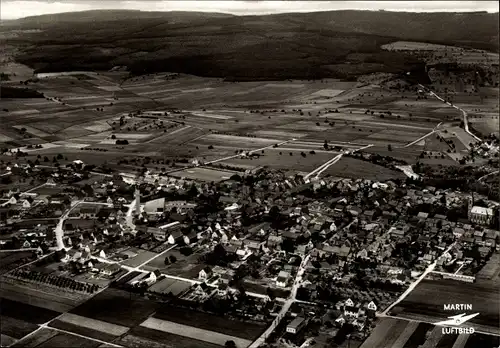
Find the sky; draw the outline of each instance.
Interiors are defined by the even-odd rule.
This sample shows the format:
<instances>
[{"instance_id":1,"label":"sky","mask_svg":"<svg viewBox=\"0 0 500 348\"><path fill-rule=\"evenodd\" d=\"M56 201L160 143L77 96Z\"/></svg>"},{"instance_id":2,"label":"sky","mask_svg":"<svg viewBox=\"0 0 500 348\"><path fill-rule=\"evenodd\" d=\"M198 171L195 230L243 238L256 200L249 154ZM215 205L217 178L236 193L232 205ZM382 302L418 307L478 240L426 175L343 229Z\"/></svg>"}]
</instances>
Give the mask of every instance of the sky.
<instances>
[{"instance_id":1,"label":"sky","mask_svg":"<svg viewBox=\"0 0 500 348\"><path fill-rule=\"evenodd\" d=\"M499 1L255 1L238 1L234 0L218 1L203 0L199 1L192 1L178 0L174 1L140 0L131 1L113 0L0 0L0 19L15 19L30 16L55 13L103 9L124 9L148 11L186 11L221 12L239 15L266 14L289 12L307 12L350 9L369 10L403 11L416 12L465 12L478 11L499 12Z\"/></svg>"}]
</instances>

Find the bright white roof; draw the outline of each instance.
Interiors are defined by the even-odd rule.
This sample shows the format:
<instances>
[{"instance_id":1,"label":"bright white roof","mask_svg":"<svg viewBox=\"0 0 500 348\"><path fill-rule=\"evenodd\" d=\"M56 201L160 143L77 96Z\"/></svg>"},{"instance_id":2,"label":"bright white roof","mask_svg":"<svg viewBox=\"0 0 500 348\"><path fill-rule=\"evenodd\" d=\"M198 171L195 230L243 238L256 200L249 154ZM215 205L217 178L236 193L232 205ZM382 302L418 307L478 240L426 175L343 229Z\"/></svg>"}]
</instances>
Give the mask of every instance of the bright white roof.
<instances>
[{"instance_id":1,"label":"bright white roof","mask_svg":"<svg viewBox=\"0 0 500 348\"><path fill-rule=\"evenodd\" d=\"M471 213L475 214L486 215L493 215L493 209L489 208L479 207L480 206L475 206L471 209Z\"/></svg>"}]
</instances>

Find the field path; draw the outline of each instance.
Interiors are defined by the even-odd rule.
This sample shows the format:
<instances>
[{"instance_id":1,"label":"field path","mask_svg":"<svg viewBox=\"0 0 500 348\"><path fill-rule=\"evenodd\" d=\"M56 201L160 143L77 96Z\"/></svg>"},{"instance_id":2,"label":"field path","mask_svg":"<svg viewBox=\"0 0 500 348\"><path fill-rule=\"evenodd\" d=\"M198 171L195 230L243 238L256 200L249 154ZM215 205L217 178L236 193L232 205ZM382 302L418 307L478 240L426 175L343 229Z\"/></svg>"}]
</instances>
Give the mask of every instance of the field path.
<instances>
[{"instance_id":1,"label":"field path","mask_svg":"<svg viewBox=\"0 0 500 348\"><path fill-rule=\"evenodd\" d=\"M477 141L481 142L482 140L478 137L472 133L470 132L469 127L468 120L468 116L467 112L463 109L455 105L445 101L445 100L434 92L423 86L423 85L419 84L419 85L422 89L426 90L433 96L439 100L454 108L458 110L462 113L463 117L464 126L464 130Z\"/></svg>"}]
</instances>

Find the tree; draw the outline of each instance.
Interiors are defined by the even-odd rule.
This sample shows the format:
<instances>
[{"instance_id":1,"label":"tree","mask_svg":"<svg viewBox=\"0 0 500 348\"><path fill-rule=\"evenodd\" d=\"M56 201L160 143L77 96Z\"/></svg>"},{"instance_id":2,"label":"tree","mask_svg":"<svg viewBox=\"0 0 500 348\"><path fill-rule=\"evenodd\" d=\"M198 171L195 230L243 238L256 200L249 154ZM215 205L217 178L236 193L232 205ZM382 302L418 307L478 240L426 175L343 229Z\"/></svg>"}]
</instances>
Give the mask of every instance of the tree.
<instances>
[{"instance_id":1,"label":"tree","mask_svg":"<svg viewBox=\"0 0 500 348\"><path fill-rule=\"evenodd\" d=\"M116 139L116 135L114 133L111 137L111 139Z\"/></svg>"},{"instance_id":2,"label":"tree","mask_svg":"<svg viewBox=\"0 0 500 348\"><path fill-rule=\"evenodd\" d=\"M323 146L326 151L327 149L328 151L329 147L327 140L326 141L325 139L324 144Z\"/></svg>"},{"instance_id":3,"label":"tree","mask_svg":"<svg viewBox=\"0 0 500 348\"><path fill-rule=\"evenodd\" d=\"M225 342L225 348L237 348L237 347L234 341L233 340L229 340Z\"/></svg>"},{"instance_id":4,"label":"tree","mask_svg":"<svg viewBox=\"0 0 500 348\"><path fill-rule=\"evenodd\" d=\"M175 263L177 260L177 258L173 255L172 255L169 257L170 263Z\"/></svg>"},{"instance_id":5,"label":"tree","mask_svg":"<svg viewBox=\"0 0 500 348\"><path fill-rule=\"evenodd\" d=\"M389 143L387 147L388 151L392 151L392 147Z\"/></svg>"},{"instance_id":6,"label":"tree","mask_svg":"<svg viewBox=\"0 0 500 348\"><path fill-rule=\"evenodd\" d=\"M164 260L164 264L167 265L171 264L170 263L169 257L167 255Z\"/></svg>"}]
</instances>

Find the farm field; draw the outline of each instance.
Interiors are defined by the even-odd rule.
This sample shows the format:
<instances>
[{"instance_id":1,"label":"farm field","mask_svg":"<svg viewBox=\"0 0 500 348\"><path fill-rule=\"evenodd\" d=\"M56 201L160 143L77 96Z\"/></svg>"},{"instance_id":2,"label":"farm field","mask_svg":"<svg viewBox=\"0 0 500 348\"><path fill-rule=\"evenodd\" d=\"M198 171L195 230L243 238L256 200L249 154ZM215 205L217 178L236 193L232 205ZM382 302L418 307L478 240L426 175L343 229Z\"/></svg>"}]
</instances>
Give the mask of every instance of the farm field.
<instances>
[{"instance_id":1,"label":"farm field","mask_svg":"<svg viewBox=\"0 0 500 348\"><path fill-rule=\"evenodd\" d=\"M144 347L159 348L218 348L223 346L204 341L196 340L196 339L174 334L148 328L141 326L137 326L130 331L130 334L124 336L114 342L114 343L122 345L129 348L140 348Z\"/></svg>"},{"instance_id":2,"label":"farm field","mask_svg":"<svg viewBox=\"0 0 500 348\"><path fill-rule=\"evenodd\" d=\"M87 163L109 163L128 156L150 157L157 159L196 158L206 162L234 155L235 150L258 149L291 139L299 139L275 149L269 149L261 158L252 160L236 158L219 163L245 169L262 166L308 173L317 167L325 139L330 145L347 147L374 144L370 151L405 160L411 164L415 162L414 152L418 155L422 147L445 152L437 144L424 141L409 148L402 147L430 131L440 122L460 117L460 112L433 98L415 100L415 93L384 89L377 85L326 79L319 81L245 82L233 83L214 78L204 78L182 74L172 80L160 73L127 80L119 86L123 74L104 78L100 75L83 73L81 77L61 76L42 79L32 86L47 94L47 98L5 100L7 112L1 111L6 126L2 131L2 139L7 147L20 147L29 154L23 160L35 160L36 156L54 156L61 153L70 161L80 159ZM232 172L203 168L193 168L171 173L172 176L208 181L219 181L231 176ZM456 98L464 98L464 105L474 116L479 125L487 125L480 117L495 113L498 109L489 97L479 113L480 98L463 93ZM336 170L335 174L346 172L353 177L361 177L366 173L351 162L349 167ZM457 148L471 142L470 137L455 126ZM301 158L299 153L288 158L278 157L270 151L281 152L307 151L306 158ZM394 175L371 168L372 178L386 179ZM116 146L112 133L118 139L127 139L130 145ZM43 143L42 149L27 149L21 145ZM423 163L442 164L434 159L423 159ZM446 154L445 163L453 164L454 160ZM128 115L139 110L143 113L138 117ZM119 126L120 116L125 116L126 123ZM316 159L307 154L312 150L316 151ZM485 92L488 96L494 92L485 88ZM393 151L386 151L390 143ZM176 113L167 113L177 107ZM61 101L50 99L57 96Z\"/></svg>"},{"instance_id":3,"label":"farm field","mask_svg":"<svg viewBox=\"0 0 500 348\"><path fill-rule=\"evenodd\" d=\"M1 299L2 308L1 306L2 311L1 314L12 318L28 322L35 324L42 324L54 318L61 313L54 311L32 305L20 302L10 300L3 297Z\"/></svg>"},{"instance_id":4,"label":"farm field","mask_svg":"<svg viewBox=\"0 0 500 348\"><path fill-rule=\"evenodd\" d=\"M385 181L383 180L405 179L406 177L401 171L389 169L372 163L344 156L338 162L331 166L322 173L322 175L328 175L358 179L356 178Z\"/></svg>"},{"instance_id":5,"label":"farm field","mask_svg":"<svg viewBox=\"0 0 500 348\"><path fill-rule=\"evenodd\" d=\"M35 333L24 339L20 342L16 344L15 344L11 347L18 348L22 347L29 348L33 348L37 346L50 339L58 334L58 332L52 329L48 328L42 328Z\"/></svg>"},{"instance_id":6,"label":"farm field","mask_svg":"<svg viewBox=\"0 0 500 348\"><path fill-rule=\"evenodd\" d=\"M60 313L31 305L10 300L3 297L0 300L1 311L0 316L0 332L2 336L1 340L3 345L5 343L11 344L38 329L38 325L46 322L58 316Z\"/></svg>"},{"instance_id":7,"label":"farm field","mask_svg":"<svg viewBox=\"0 0 500 348\"><path fill-rule=\"evenodd\" d=\"M392 345L405 330L408 324L408 322L401 320L390 318L382 318L370 335L361 346L360 348L382 348L391 347Z\"/></svg>"},{"instance_id":8,"label":"farm field","mask_svg":"<svg viewBox=\"0 0 500 348\"><path fill-rule=\"evenodd\" d=\"M247 340L254 340L263 332L266 327L266 323L243 322L245 321L234 320L224 317L196 311L165 305L158 309L158 311L151 317L162 320L168 321L187 326L192 326L198 329L211 331L230 336L238 337Z\"/></svg>"},{"instance_id":9,"label":"farm field","mask_svg":"<svg viewBox=\"0 0 500 348\"><path fill-rule=\"evenodd\" d=\"M249 168L263 166L268 166L275 169L293 170L301 172L309 172L335 157L339 153L334 151L324 152L319 151L315 154L310 154L308 149L302 146L302 149L288 147L288 144L284 144L278 148L271 148L264 151L264 154L259 154L259 157L239 158L239 157L220 162L218 164L238 167L241 166L245 168ZM305 152L306 157L301 156L301 152Z\"/></svg>"},{"instance_id":10,"label":"farm field","mask_svg":"<svg viewBox=\"0 0 500 348\"><path fill-rule=\"evenodd\" d=\"M143 269L150 271L160 270L160 272L165 273L178 275L185 278L194 279L198 279L198 273L205 265L197 262L202 253L200 249L195 249L191 255L185 256L176 249L171 249L161 257L156 258L144 266ZM176 257L176 261L167 265L164 262L165 257L170 257L172 256Z\"/></svg>"},{"instance_id":11,"label":"farm field","mask_svg":"<svg viewBox=\"0 0 500 348\"><path fill-rule=\"evenodd\" d=\"M55 320L49 324L49 327L60 330L62 330L73 333L90 338L104 341L109 342L113 341L117 336L98 330L91 328L86 327L81 324L73 324L60 320Z\"/></svg>"},{"instance_id":12,"label":"farm field","mask_svg":"<svg viewBox=\"0 0 500 348\"><path fill-rule=\"evenodd\" d=\"M434 280L424 279L410 294L406 299L393 309L393 314L401 317L419 319L426 319L432 321L438 321L452 315L461 314L461 311L444 311L443 305L451 303L468 303L472 304L473 311L481 314L474 318L469 322L476 326L477 330L487 331L496 334L500 333L498 308L500 301L498 297L498 288L487 282L465 283L459 281L449 280Z\"/></svg>"},{"instance_id":13,"label":"farm field","mask_svg":"<svg viewBox=\"0 0 500 348\"><path fill-rule=\"evenodd\" d=\"M122 290L112 288L108 288L82 304L70 311L70 313L92 319L94 319L126 327L132 327L142 322L154 312L159 305L154 302L134 296L127 292Z\"/></svg>"},{"instance_id":14,"label":"farm field","mask_svg":"<svg viewBox=\"0 0 500 348\"><path fill-rule=\"evenodd\" d=\"M102 344L100 342L69 334L60 332L58 334L41 343L36 346L38 348L65 348L72 347L91 348L95 348Z\"/></svg>"},{"instance_id":15,"label":"farm field","mask_svg":"<svg viewBox=\"0 0 500 348\"><path fill-rule=\"evenodd\" d=\"M478 272L477 277L478 281L484 284L490 282L494 286L500 284L500 253L497 252L492 255L484 267Z\"/></svg>"},{"instance_id":16,"label":"farm field","mask_svg":"<svg viewBox=\"0 0 500 348\"><path fill-rule=\"evenodd\" d=\"M141 326L151 329L170 333L181 336L195 339L201 341L219 345L222 346L226 342L230 340L234 341L237 347L246 347L250 345L252 341L208 330L198 328L191 326L154 318L150 318L141 324Z\"/></svg>"},{"instance_id":17,"label":"farm field","mask_svg":"<svg viewBox=\"0 0 500 348\"><path fill-rule=\"evenodd\" d=\"M414 322L395 318L381 318L378 323L369 336L359 348L456 348L497 347L500 342L500 338L496 336L480 334L476 333L471 335L443 334L442 327L436 326L430 324Z\"/></svg>"},{"instance_id":18,"label":"farm field","mask_svg":"<svg viewBox=\"0 0 500 348\"><path fill-rule=\"evenodd\" d=\"M193 180L198 180L210 182L216 182L228 179L236 173L233 171L228 171L217 169L213 169L205 167L198 167L194 168L191 168L173 172L169 173L170 176L181 178L185 178Z\"/></svg>"}]
</instances>

